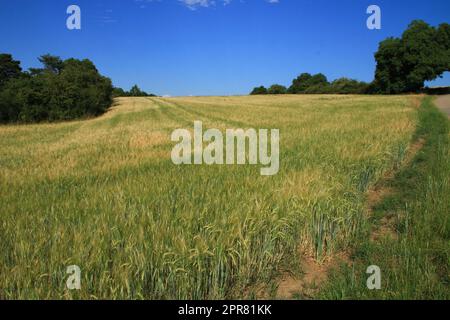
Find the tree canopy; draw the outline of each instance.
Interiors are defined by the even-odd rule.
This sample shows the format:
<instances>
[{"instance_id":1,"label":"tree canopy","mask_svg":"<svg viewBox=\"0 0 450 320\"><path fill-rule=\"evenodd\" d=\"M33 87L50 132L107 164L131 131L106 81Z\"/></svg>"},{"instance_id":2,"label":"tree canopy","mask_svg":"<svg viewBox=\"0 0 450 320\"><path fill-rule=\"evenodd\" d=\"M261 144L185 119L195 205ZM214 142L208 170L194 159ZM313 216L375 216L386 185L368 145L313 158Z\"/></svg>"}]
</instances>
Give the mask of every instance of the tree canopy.
<instances>
[{"instance_id":1,"label":"tree canopy","mask_svg":"<svg viewBox=\"0 0 450 320\"><path fill-rule=\"evenodd\" d=\"M149 93L148 93L142 90L136 85L135 85L129 90L131 91L126 91L121 88L114 87L113 92L113 96L116 97L154 97L157 95Z\"/></svg>"},{"instance_id":2,"label":"tree canopy","mask_svg":"<svg viewBox=\"0 0 450 320\"><path fill-rule=\"evenodd\" d=\"M258 86L260 87L255 87L250 94L253 95L263 95L268 94L268 89L263 86Z\"/></svg>"},{"instance_id":3,"label":"tree canopy","mask_svg":"<svg viewBox=\"0 0 450 320\"><path fill-rule=\"evenodd\" d=\"M288 88L289 93L296 94L304 92L308 88L308 84L312 77L311 74L307 73L302 73L296 78L292 81L292 84L289 89Z\"/></svg>"},{"instance_id":4,"label":"tree canopy","mask_svg":"<svg viewBox=\"0 0 450 320\"><path fill-rule=\"evenodd\" d=\"M6 72L11 75L5 78L2 71L2 79L6 79L0 89L0 122L31 122L67 120L100 115L106 111L112 103L112 84L110 79L100 75L94 64L89 60L70 59L63 61L58 56L44 55L38 59L44 67L40 69L32 69L28 72ZM11 59L6 55L1 55L0 70L16 70L20 64L14 63L17 67L11 68Z\"/></svg>"},{"instance_id":5,"label":"tree canopy","mask_svg":"<svg viewBox=\"0 0 450 320\"><path fill-rule=\"evenodd\" d=\"M277 84L273 84L275 85L270 86L268 90L268 94L286 94L287 92L287 88L285 86Z\"/></svg>"},{"instance_id":6,"label":"tree canopy","mask_svg":"<svg viewBox=\"0 0 450 320\"><path fill-rule=\"evenodd\" d=\"M13 59L12 55L8 54L0 54L0 87L1 87L10 79L19 77L21 75L22 69L20 66L20 62L18 61L13 60Z\"/></svg>"},{"instance_id":7,"label":"tree canopy","mask_svg":"<svg viewBox=\"0 0 450 320\"><path fill-rule=\"evenodd\" d=\"M361 82L353 79L345 78L340 78L330 83L328 81L326 76L321 73L313 75L306 73L302 73L292 81L292 85L288 89L281 85L272 85L268 90L263 86L254 88L250 95L273 94L286 94L284 93L294 94L361 94L366 92L369 87L367 83Z\"/></svg>"},{"instance_id":8,"label":"tree canopy","mask_svg":"<svg viewBox=\"0 0 450 320\"><path fill-rule=\"evenodd\" d=\"M330 93L347 94L362 94L367 92L369 86L367 83L356 80L343 77L335 80L330 84L329 91Z\"/></svg>"},{"instance_id":9,"label":"tree canopy","mask_svg":"<svg viewBox=\"0 0 450 320\"><path fill-rule=\"evenodd\" d=\"M376 92L391 94L409 92L416 92L423 88L424 82L433 80L440 76L446 71L450 71L450 25L445 23L435 28L420 20L416 20L411 23L408 28L403 34L401 38L389 38L381 42L375 56L377 63L374 85Z\"/></svg>"},{"instance_id":10,"label":"tree canopy","mask_svg":"<svg viewBox=\"0 0 450 320\"><path fill-rule=\"evenodd\" d=\"M42 64L44 66L44 70L55 74L59 74L62 70L64 67L64 63L61 59L60 57L49 55L51 54L47 54L38 58L38 59Z\"/></svg>"}]
</instances>

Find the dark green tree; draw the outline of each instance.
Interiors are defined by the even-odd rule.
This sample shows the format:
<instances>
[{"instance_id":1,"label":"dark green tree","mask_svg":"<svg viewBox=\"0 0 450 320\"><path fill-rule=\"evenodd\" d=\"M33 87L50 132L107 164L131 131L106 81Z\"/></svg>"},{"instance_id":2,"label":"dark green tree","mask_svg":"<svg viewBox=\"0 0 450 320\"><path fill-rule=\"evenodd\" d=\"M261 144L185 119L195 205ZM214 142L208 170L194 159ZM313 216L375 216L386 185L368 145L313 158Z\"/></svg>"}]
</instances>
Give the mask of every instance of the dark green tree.
<instances>
[{"instance_id":1,"label":"dark green tree","mask_svg":"<svg viewBox=\"0 0 450 320\"><path fill-rule=\"evenodd\" d=\"M443 24L436 28L429 25L423 21L419 20L412 22L403 34L401 38L389 38L380 43L379 48L375 56L377 63L374 85L376 91L383 93L391 94L407 92L416 92L423 88L424 82L433 80L440 76L446 71L450 71L450 33L448 24Z\"/></svg>"},{"instance_id":2,"label":"dark green tree","mask_svg":"<svg viewBox=\"0 0 450 320\"><path fill-rule=\"evenodd\" d=\"M344 77L345 78L340 78L335 80L331 83L329 88L330 88L329 92L331 93L342 94L362 94L366 92L368 87L368 83L358 81L353 79L346 78Z\"/></svg>"},{"instance_id":3,"label":"dark green tree","mask_svg":"<svg viewBox=\"0 0 450 320\"><path fill-rule=\"evenodd\" d=\"M304 93L309 94L320 94L329 93L329 83L326 76L321 73L315 75L314 74L308 82L308 86Z\"/></svg>"},{"instance_id":4,"label":"dark green tree","mask_svg":"<svg viewBox=\"0 0 450 320\"><path fill-rule=\"evenodd\" d=\"M144 91L143 91L136 85L134 85L129 92L129 96L134 97L145 97L149 95Z\"/></svg>"},{"instance_id":5,"label":"dark green tree","mask_svg":"<svg viewBox=\"0 0 450 320\"><path fill-rule=\"evenodd\" d=\"M57 110L61 112L59 117L65 119L70 119L89 116L96 116L105 112L112 103L112 93L113 87L110 79L100 75L94 64L89 60L67 59L64 63L63 68L54 86L56 93L53 97L52 103L54 101Z\"/></svg>"},{"instance_id":6,"label":"dark green tree","mask_svg":"<svg viewBox=\"0 0 450 320\"><path fill-rule=\"evenodd\" d=\"M268 90L263 86L259 86L261 87L255 87L250 94L253 95L263 95L268 94Z\"/></svg>"},{"instance_id":7,"label":"dark green tree","mask_svg":"<svg viewBox=\"0 0 450 320\"><path fill-rule=\"evenodd\" d=\"M295 94L304 93L306 89L307 89L309 85L309 81L311 80L312 76L311 74L307 73L302 73L302 74L292 81L292 85L289 87L288 92L292 94Z\"/></svg>"},{"instance_id":8,"label":"dark green tree","mask_svg":"<svg viewBox=\"0 0 450 320\"><path fill-rule=\"evenodd\" d=\"M118 87L114 87L113 90L113 94L112 92L113 97L124 97L128 96L128 93L123 90L122 88Z\"/></svg>"},{"instance_id":9,"label":"dark green tree","mask_svg":"<svg viewBox=\"0 0 450 320\"><path fill-rule=\"evenodd\" d=\"M111 80L100 75L93 63L88 60L69 59L61 63L47 55L43 60L44 69L33 69L32 72L26 73L19 77L10 79L0 91L0 122L32 122L65 120L96 116L106 111L112 103L112 87Z\"/></svg>"},{"instance_id":10,"label":"dark green tree","mask_svg":"<svg viewBox=\"0 0 450 320\"><path fill-rule=\"evenodd\" d=\"M44 70L55 74L59 74L62 70L64 66L64 63L59 56L53 56L49 54L45 54L47 55L43 55L37 59L43 64Z\"/></svg>"},{"instance_id":11,"label":"dark green tree","mask_svg":"<svg viewBox=\"0 0 450 320\"><path fill-rule=\"evenodd\" d=\"M307 73L303 73L293 80L291 87L288 90L288 92L293 94L310 93L327 93L329 83L325 75L321 73L314 75Z\"/></svg>"},{"instance_id":12,"label":"dark green tree","mask_svg":"<svg viewBox=\"0 0 450 320\"><path fill-rule=\"evenodd\" d=\"M19 77L22 73L22 70L20 66L20 62L13 59L12 55L8 54L0 54L0 87L1 87L10 79Z\"/></svg>"},{"instance_id":13,"label":"dark green tree","mask_svg":"<svg viewBox=\"0 0 450 320\"><path fill-rule=\"evenodd\" d=\"M286 94L287 92L287 88L284 86L277 84L273 84L275 85L270 86L268 90L268 94L272 94L276 95L281 94Z\"/></svg>"}]
</instances>

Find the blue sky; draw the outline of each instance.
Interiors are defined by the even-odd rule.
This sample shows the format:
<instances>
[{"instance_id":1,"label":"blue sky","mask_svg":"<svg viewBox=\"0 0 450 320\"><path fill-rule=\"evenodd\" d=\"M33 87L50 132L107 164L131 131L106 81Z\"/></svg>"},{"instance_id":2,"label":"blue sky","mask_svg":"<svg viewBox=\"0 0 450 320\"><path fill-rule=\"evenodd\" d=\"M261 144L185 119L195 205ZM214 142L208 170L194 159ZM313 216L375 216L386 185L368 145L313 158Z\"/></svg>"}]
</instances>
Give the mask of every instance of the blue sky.
<instances>
[{"instance_id":1,"label":"blue sky","mask_svg":"<svg viewBox=\"0 0 450 320\"><path fill-rule=\"evenodd\" d=\"M129 89L135 82L144 90L161 95L215 95L246 94L255 86L277 83L289 85L292 79L302 72L323 73L331 80L344 76L366 81L372 81L375 68L374 54L380 41L389 36L399 36L413 19L422 19L433 25L445 22L450 23L450 0L340 0L158 0L0 0L0 52L12 53L26 68L38 66L37 56L48 53L64 57L89 58L96 64L101 73L111 78L115 85ZM372 4L380 5L382 12L382 30L369 30L366 26L366 8ZM71 3L81 7L82 29L70 31L66 28L66 9ZM450 75L446 74L444 78L436 81L434 85L450 85Z\"/></svg>"}]
</instances>

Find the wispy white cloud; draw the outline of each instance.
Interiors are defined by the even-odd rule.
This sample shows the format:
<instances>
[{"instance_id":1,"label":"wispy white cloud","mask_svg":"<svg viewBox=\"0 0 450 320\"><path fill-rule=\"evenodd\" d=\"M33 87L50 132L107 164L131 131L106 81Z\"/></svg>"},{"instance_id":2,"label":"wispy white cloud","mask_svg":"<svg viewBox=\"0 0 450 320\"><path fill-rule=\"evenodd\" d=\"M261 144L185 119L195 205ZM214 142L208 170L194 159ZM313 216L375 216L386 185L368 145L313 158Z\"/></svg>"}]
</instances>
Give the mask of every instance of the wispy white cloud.
<instances>
[{"instance_id":1,"label":"wispy white cloud","mask_svg":"<svg viewBox=\"0 0 450 320\"><path fill-rule=\"evenodd\" d=\"M208 7L216 5L216 3L221 3L225 6L231 3L234 0L178 0L181 2L191 9L194 9L198 7ZM276 4L280 2L280 0L263 0L266 2L272 4Z\"/></svg>"},{"instance_id":2,"label":"wispy white cloud","mask_svg":"<svg viewBox=\"0 0 450 320\"><path fill-rule=\"evenodd\" d=\"M208 7L212 5L215 5L215 1L213 0L178 0L181 2L185 4L188 8L193 9L197 8L198 7Z\"/></svg>"},{"instance_id":3,"label":"wispy white cloud","mask_svg":"<svg viewBox=\"0 0 450 320\"><path fill-rule=\"evenodd\" d=\"M145 9L146 8L148 3L155 2L159 2L162 0L134 0L136 4L137 3L141 9Z\"/></svg>"},{"instance_id":4,"label":"wispy white cloud","mask_svg":"<svg viewBox=\"0 0 450 320\"><path fill-rule=\"evenodd\" d=\"M234 0L177 0L188 8L192 10L196 10L196 9L201 7L205 8L215 6L218 4L222 4L224 6L228 5ZM147 4L151 2L158 2L163 0L135 0L135 1L140 7L141 8L146 8ZM280 0L261 0L271 4L276 4L280 2ZM239 0L242 2L245 0Z\"/></svg>"}]
</instances>

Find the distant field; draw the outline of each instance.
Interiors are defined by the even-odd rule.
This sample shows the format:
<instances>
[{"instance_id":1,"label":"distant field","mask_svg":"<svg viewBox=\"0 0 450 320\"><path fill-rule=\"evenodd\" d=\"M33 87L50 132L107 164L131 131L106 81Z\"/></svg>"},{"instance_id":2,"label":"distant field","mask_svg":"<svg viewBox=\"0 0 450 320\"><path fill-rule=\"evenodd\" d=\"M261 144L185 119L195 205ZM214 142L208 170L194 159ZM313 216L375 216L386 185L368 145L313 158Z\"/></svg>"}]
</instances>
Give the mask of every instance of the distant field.
<instances>
[{"instance_id":1,"label":"distant field","mask_svg":"<svg viewBox=\"0 0 450 320\"><path fill-rule=\"evenodd\" d=\"M253 295L252 288L275 279L280 270L297 261L299 251L320 260L332 253L345 250L358 233L366 216L366 190L386 172L399 166L406 154L417 123L418 96L287 96L173 98L120 98L108 114L93 120L53 124L0 126L0 298L127 298L164 299L241 298ZM178 128L192 129L195 120L202 120L205 128L249 128L280 129L280 171L276 176L260 177L259 166L174 166L169 155L175 143L170 141L171 132ZM80 266L82 271L82 289L76 292L65 289L66 267L73 264Z\"/></svg>"}]
</instances>

